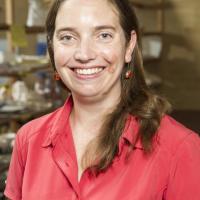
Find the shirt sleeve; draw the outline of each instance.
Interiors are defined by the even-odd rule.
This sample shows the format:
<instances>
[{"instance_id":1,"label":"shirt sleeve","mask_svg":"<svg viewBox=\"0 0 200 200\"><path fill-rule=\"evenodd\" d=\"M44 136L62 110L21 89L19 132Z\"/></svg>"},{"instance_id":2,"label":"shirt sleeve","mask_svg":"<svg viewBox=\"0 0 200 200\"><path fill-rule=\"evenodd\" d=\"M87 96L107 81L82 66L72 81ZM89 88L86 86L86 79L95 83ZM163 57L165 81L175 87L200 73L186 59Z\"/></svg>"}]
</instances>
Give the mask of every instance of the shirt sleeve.
<instances>
[{"instance_id":1,"label":"shirt sleeve","mask_svg":"<svg viewBox=\"0 0 200 200\"><path fill-rule=\"evenodd\" d=\"M10 164L7 178L6 183L6 187L4 193L5 196L12 200L21 200L22 196L22 188L23 176L24 168L22 154L21 143L20 139L19 134L17 134L13 150Z\"/></svg>"},{"instance_id":2,"label":"shirt sleeve","mask_svg":"<svg viewBox=\"0 0 200 200\"><path fill-rule=\"evenodd\" d=\"M200 139L198 135L192 133L187 136L182 143L178 146L175 154L172 160L171 168L170 171L169 182L166 190L165 197L164 199L169 200L188 200L190 199L195 200L199 200L200 198Z\"/></svg>"}]
</instances>

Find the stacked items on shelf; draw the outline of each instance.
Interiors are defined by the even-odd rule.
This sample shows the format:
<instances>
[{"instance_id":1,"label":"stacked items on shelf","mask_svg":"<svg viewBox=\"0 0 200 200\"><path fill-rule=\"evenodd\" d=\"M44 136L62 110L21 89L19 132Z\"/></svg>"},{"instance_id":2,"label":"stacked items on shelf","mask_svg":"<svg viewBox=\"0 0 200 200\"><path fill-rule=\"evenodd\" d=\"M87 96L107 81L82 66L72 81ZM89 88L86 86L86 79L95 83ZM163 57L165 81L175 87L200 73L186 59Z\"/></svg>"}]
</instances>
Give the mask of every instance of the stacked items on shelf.
<instances>
[{"instance_id":1,"label":"stacked items on shelf","mask_svg":"<svg viewBox=\"0 0 200 200\"><path fill-rule=\"evenodd\" d=\"M49 112L54 108L58 106L62 103L61 98L61 92L56 82L52 80L52 75L51 71L46 70L42 70L38 68L33 75L33 69L30 76L29 72L23 73L18 70L19 73L8 73L6 74L4 70L4 76L1 75L0 80L0 123L2 123L8 119L11 121L13 120L25 122L33 118ZM31 80L29 80L29 76L33 79L30 85ZM28 84L26 82L28 78Z\"/></svg>"},{"instance_id":2,"label":"stacked items on shelf","mask_svg":"<svg viewBox=\"0 0 200 200\"><path fill-rule=\"evenodd\" d=\"M12 34L10 48L5 48L5 52L1 52L0 67L0 125L4 124L10 121L16 121L25 122L30 119L41 115L51 110L54 106L58 106L61 104L60 91L57 84L52 79L52 71L49 65L49 61L45 54L46 54L45 47L46 38L40 33L44 32L44 26L41 25L44 23L45 16L39 20L35 19L41 15L37 12L44 14L49 5L52 0L45 0L41 1L35 0L29 0L29 11L26 28L25 27L26 32L23 33L22 27L15 27L12 12L12 0L6 0L3 5L5 5L5 11L6 17L5 24L0 25L1 30ZM39 33L38 38L39 44L37 44L37 55L20 55L18 50L20 46L20 37L19 33L26 35L26 33L37 34ZM14 26L15 32L12 31ZM16 34L16 38L12 35ZM33 75L37 73L37 77ZM32 87L30 83L28 83L32 81Z\"/></svg>"},{"instance_id":3,"label":"stacked items on shelf","mask_svg":"<svg viewBox=\"0 0 200 200\"><path fill-rule=\"evenodd\" d=\"M19 127L28 121L52 111L53 110L62 103L61 92L56 82L52 80L53 76L52 70L49 65L49 61L46 55L46 39L43 34L45 30L44 25L45 15L43 19L43 21L38 13L46 15L43 6L49 6L50 0L29 0L29 12L26 25L17 25L13 16L13 0L4 0L1 5L1 9L5 15L5 17L1 18L0 25L0 31L3 31L0 46L0 199L3 199L3 192L5 185L5 181L14 139L17 131ZM22 46L20 42L24 42L21 34L22 32L24 37L27 34L36 34L36 38L37 42L36 47L36 55L21 55L19 50ZM35 19L39 16L39 20Z\"/></svg>"},{"instance_id":4,"label":"stacked items on shelf","mask_svg":"<svg viewBox=\"0 0 200 200\"><path fill-rule=\"evenodd\" d=\"M151 62L155 62L160 60L162 54L163 44L163 39L165 31L165 12L166 8L169 8L169 3L168 3L164 0L155 0L150 2L146 0L141 1L135 0L133 0L132 3L133 7L138 11L138 16L141 17L140 21L143 22L141 29L142 33L142 50L144 61L144 65L146 65ZM158 86L162 84L162 79L158 76L154 74L149 73L147 69L145 67L146 73L146 81L148 85L153 87Z\"/></svg>"},{"instance_id":5,"label":"stacked items on shelf","mask_svg":"<svg viewBox=\"0 0 200 200\"><path fill-rule=\"evenodd\" d=\"M6 179L7 175L7 171L9 166L11 155L12 149L14 144L15 134L16 133L7 133L5 134L0 134L0 199L3 199L3 193L5 186Z\"/></svg>"}]
</instances>

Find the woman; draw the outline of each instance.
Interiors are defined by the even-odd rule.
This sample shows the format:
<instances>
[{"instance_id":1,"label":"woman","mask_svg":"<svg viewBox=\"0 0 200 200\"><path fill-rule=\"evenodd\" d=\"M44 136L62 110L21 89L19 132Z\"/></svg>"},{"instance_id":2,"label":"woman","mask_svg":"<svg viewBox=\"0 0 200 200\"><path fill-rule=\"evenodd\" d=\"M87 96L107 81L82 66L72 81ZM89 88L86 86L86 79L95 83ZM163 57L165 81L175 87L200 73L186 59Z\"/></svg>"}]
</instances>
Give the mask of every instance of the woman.
<instances>
[{"instance_id":1,"label":"woman","mask_svg":"<svg viewBox=\"0 0 200 200\"><path fill-rule=\"evenodd\" d=\"M21 128L17 136L9 171L5 193L10 199L40 200L73 200L77 199L86 200L164 200L195 200L200 199L200 192L199 188L200 180L200 140L198 136L175 121L165 114L169 105L161 98L151 93L145 83L139 46L139 31L136 17L127 0L56 0L53 4L48 16L46 24L50 58L55 69L56 79L61 79L71 93L64 106L52 113L30 122Z\"/></svg>"}]
</instances>

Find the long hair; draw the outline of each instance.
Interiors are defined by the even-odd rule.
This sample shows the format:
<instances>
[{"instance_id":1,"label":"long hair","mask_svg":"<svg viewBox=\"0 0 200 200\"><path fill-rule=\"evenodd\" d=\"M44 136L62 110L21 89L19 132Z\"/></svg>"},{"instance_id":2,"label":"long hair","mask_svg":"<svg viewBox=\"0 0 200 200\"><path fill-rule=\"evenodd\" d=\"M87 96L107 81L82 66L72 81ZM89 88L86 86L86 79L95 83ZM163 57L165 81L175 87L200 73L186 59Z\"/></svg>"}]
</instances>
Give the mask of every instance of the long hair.
<instances>
[{"instance_id":1,"label":"long hair","mask_svg":"<svg viewBox=\"0 0 200 200\"><path fill-rule=\"evenodd\" d=\"M88 146L83 157L83 163L84 167L89 167L98 173L99 172L106 169L112 162L118 150L119 139L123 132L128 115L132 115L135 116L139 124L138 139L141 139L142 144L146 153L151 152L152 148L152 141L160 124L161 118L169 108L169 105L167 101L161 97L152 93L145 82L143 64L140 45L140 31L138 21L135 13L128 0L106 0L117 10L120 24L124 32L127 45L131 37L131 31L134 30L137 35L137 42L133 52L132 59L128 66L124 66L121 78L122 89L121 92L121 97L120 101L112 113L107 115L101 128L100 133ZM50 10L46 21L47 39L48 49L52 65L55 67L54 58L53 46L52 42L55 29L55 22L58 11L61 5L65 0L55 0ZM134 76L128 79L125 78L125 74L128 68L133 71ZM134 147L130 145L130 150Z\"/></svg>"}]
</instances>

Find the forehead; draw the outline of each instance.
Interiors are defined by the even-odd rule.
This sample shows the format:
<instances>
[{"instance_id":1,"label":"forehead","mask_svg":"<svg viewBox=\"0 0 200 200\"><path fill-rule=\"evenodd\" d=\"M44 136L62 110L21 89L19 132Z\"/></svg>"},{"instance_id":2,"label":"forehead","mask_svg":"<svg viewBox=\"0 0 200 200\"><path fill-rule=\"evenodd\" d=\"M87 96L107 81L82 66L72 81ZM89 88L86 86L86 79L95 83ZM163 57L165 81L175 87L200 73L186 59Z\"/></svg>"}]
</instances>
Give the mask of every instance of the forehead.
<instances>
[{"instance_id":1,"label":"forehead","mask_svg":"<svg viewBox=\"0 0 200 200\"><path fill-rule=\"evenodd\" d=\"M95 21L98 23L114 23L115 25L119 25L119 17L117 9L114 6L109 0L66 0L61 4L57 14L56 21L57 24L66 23L70 24L70 22L73 26L77 21L81 21L85 23L90 22L95 23Z\"/></svg>"}]
</instances>

